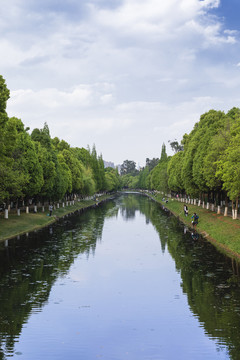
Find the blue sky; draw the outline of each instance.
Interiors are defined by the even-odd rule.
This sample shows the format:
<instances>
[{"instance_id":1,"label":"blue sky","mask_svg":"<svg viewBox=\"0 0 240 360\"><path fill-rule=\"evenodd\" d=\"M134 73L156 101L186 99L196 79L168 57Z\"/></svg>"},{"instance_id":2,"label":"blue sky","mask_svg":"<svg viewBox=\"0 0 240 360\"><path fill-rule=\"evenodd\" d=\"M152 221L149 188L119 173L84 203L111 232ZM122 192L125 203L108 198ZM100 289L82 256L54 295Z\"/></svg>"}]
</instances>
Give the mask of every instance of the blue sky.
<instances>
[{"instance_id":1,"label":"blue sky","mask_svg":"<svg viewBox=\"0 0 240 360\"><path fill-rule=\"evenodd\" d=\"M240 107L240 24L238 17L240 10L240 2L236 0L83 0L12 0L6 3L0 17L0 47L2 55L0 59L1 75L5 78L11 94L7 109L9 116L18 116L32 131L35 127L42 128L45 121L48 123L52 137L56 136L69 142L72 146L85 147L95 143L98 153L102 153L104 159L118 164L129 158L144 166L146 158L159 157L162 144L174 139L181 140L184 133L189 133L202 114L211 109L222 110L226 112L234 106Z\"/></svg>"}]
</instances>

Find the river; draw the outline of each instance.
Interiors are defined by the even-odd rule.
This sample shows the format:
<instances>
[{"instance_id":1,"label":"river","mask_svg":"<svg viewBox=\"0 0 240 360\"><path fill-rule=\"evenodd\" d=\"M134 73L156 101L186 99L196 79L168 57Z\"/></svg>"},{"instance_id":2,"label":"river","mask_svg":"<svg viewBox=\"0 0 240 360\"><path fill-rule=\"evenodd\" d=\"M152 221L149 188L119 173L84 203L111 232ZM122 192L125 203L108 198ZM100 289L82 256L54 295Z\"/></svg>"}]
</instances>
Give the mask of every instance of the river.
<instances>
[{"instance_id":1,"label":"river","mask_svg":"<svg viewBox=\"0 0 240 360\"><path fill-rule=\"evenodd\" d=\"M133 194L126 194L92 208L66 217L51 227L0 244L0 359L39 360L91 360L95 359L114 360L173 360L240 359L240 299L239 264L223 255L203 239L193 237L187 229L159 205L144 196Z\"/></svg>"}]
</instances>

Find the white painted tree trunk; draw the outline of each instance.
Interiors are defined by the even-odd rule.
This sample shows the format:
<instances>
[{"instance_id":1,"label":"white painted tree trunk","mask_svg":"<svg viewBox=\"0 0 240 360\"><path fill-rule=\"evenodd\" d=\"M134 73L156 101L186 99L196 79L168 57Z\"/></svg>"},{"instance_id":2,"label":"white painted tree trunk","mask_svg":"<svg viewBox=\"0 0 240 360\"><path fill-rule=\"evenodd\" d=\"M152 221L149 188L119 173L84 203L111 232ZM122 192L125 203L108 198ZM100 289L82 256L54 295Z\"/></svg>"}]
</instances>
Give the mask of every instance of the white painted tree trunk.
<instances>
[{"instance_id":1,"label":"white painted tree trunk","mask_svg":"<svg viewBox=\"0 0 240 360\"><path fill-rule=\"evenodd\" d=\"M198 201L198 206L201 206L201 200Z\"/></svg>"},{"instance_id":2,"label":"white painted tree trunk","mask_svg":"<svg viewBox=\"0 0 240 360\"><path fill-rule=\"evenodd\" d=\"M224 216L227 216L228 214L228 207L225 207L224 212Z\"/></svg>"},{"instance_id":3,"label":"white painted tree trunk","mask_svg":"<svg viewBox=\"0 0 240 360\"><path fill-rule=\"evenodd\" d=\"M37 205L34 205L34 212L37 213Z\"/></svg>"},{"instance_id":4,"label":"white painted tree trunk","mask_svg":"<svg viewBox=\"0 0 240 360\"><path fill-rule=\"evenodd\" d=\"M211 210L214 211L215 207L213 203L211 206Z\"/></svg>"},{"instance_id":5,"label":"white painted tree trunk","mask_svg":"<svg viewBox=\"0 0 240 360\"><path fill-rule=\"evenodd\" d=\"M17 209L17 215L20 216L20 209Z\"/></svg>"},{"instance_id":6,"label":"white painted tree trunk","mask_svg":"<svg viewBox=\"0 0 240 360\"><path fill-rule=\"evenodd\" d=\"M44 214L45 209L44 205L43 207L42 205L42 211Z\"/></svg>"},{"instance_id":7,"label":"white painted tree trunk","mask_svg":"<svg viewBox=\"0 0 240 360\"><path fill-rule=\"evenodd\" d=\"M217 210L217 214L221 214L221 206L218 206Z\"/></svg>"},{"instance_id":8,"label":"white painted tree trunk","mask_svg":"<svg viewBox=\"0 0 240 360\"><path fill-rule=\"evenodd\" d=\"M30 207L26 206L26 211L27 215L29 212L29 208Z\"/></svg>"},{"instance_id":9,"label":"white painted tree trunk","mask_svg":"<svg viewBox=\"0 0 240 360\"><path fill-rule=\"evenodd\" d=\"M62 205L63 209L65 207L65 203L63 201Z\"/></svg>"},{"instance_id":10,"label":"white painted tree trunk","mask_svg":"<svg viewBox=\"0 0 240 360\"><path fill-rule=\"evenodd\" d=\"M237 217L237 210L238 209L234 210L234 218L236 221Z\"/></svg>"},{"instance_id":11,"label":"white painted tree trunk","mask_svg":"<svg viewBox=\"0 0 240 360\"><path fill-rule=\"evenodd\" d=\"M57 207L59 210L60 205L59 207L59 203L57 203Z\"/></svg>"},{"instance_id":12,"label":"white painted tree trunk","mask_svg":"<svg viewBox=\"0 0 240 360\"><path fill-rule=\"evenodd\" d=\"M209 202L207 202L206 209L209 210L209 206L210 206Z\"/></svg>"},{"instance_id":13,"label":"white painted tree trunk","mask_svg":"<svg viewBox=\"0 0 240 360\"><path fill-rule=\"evenodd\" d=\"M8 219L8 209L5 209L4 216L5 219Z\"/></svg>"},{"instance_id":14,"label":"white painted tree trunk","mask_svg":"<svg viewBox=\"0 0 240 360\"><path fill-rule=\"evenodd\" d=\"M203 210L205 207L205 202L203 201L202 206Z\"/></svg>"}]
</instances>

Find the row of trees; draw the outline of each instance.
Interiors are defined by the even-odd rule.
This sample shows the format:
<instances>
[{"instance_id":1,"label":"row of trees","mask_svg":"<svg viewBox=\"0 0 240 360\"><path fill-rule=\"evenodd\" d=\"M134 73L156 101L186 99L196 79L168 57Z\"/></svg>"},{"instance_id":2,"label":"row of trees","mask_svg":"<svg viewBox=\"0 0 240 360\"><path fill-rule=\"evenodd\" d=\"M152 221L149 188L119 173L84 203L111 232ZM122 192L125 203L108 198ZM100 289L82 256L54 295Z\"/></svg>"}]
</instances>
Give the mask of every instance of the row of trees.
<instances>
[{"instance_id":1,"label":"row of trees","mask_svg":"<svg viewBox=\"0 0 240 360\"><path fill-rule=\"evenodd\" d=\"M178 192L184 192L192 196L202 196L202 194L207 194L209 200L223 199L227 201L229 197L238 208L238 200L240 193L240 132L240 109L234 107L226 114L221 111L211 110L200 117L200 121L196 123L193 129L189 135L185 134L182 141L183 146L183 150L176 153L169 161L167 172L168 174L168 185L171 190Z\"/></svg>"},{"instance_id":2,"label":"row of trees","mask_svg":"<svg viewBox=\"0 0 240 360\"><path fill-rule=\"evenodd\" d=\"M4 79L0 75L0 189L0 203L18 202L20 200L25 200L34 199L37 201L51 201L63 199L66 196L70 197L77 194L82 196L91 195L97 192L110 191L117 190L120 186L120 178L117 170L110 168L104 169L104 163L101 155L97 155L95 145L92 150L83 148L73 148L66 141L55 138L51 139L49 129L46 123L42 129L34 129L31 134L20 119L13 117L9 118L6 111L6 105L10 95Z\"/></svg>"},{"instance_id":3,"label":"row of trees","mask_svg":"<svg viewBox=\"0 0 240 360\"><path fill-rule=\"evenodd\" d=\"M62 199L66 196L70 197L77 194L84 196L104 191L113 191L123 187L160 190L166 193L170 191L186 194L192 197L199 197L206 196L213 201L228 196L238 207L238 200L240 193L240 109L236 108L231 109L227 114L221 111L211 110L200 117L200 121L196 123L190 134L185 134L180 144L173 140L170 144L175 153L172 157L167 156L165 144L163 144L160 158L146 159L146 164L144 168L138 170L134 161L125 160L121 166L121 179L116 169L110 168L104 169L104 163L101 155L97 155L95 145L92 150L83 148L73 148L66 141L51 137L47 124L41 129L34 129L31 134L20 119L13 117L9 118L6 111L7 101L10 97L10 93L2 76L0 77L0 203L17 202L21 199L28 200L33 198L38 201L53 201Z\"/></svg>"},{"instance_id":4,"label":"row of trees","mask_svg":"<svg viewBox=\"0 0 240 360\"><path fill-rule=\"evenodd\" d=\"M240 192L240 109L235 107L226 114L221 111L211 110L200 117L200 121L196 123L190 134L185 134L180 144L176 141L171 142L170 144L175 153L173 156L167 156L166 147L163 143L161 155L156 166L151 170L147 164L135 177L129 178L129 183L130 187L146 189L153 189L167 193L171 191L177 193L194 197L203 198L207 197L209 201L232 200L238 207L238 200Z\"/></svg>"}]
</instances>

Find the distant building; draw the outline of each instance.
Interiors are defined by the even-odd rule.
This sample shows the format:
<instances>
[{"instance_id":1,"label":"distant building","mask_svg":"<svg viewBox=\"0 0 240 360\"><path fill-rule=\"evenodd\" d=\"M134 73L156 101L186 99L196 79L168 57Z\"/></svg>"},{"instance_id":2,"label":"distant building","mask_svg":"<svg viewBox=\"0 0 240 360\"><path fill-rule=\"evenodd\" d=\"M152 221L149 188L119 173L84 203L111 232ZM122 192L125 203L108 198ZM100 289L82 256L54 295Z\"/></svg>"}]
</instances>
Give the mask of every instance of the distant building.
<instances>
[{"instance_id":1,"label":"distant building","mask_svg":"<svg viewBox=\"0 0 240 360\"><path fill-rule=\"evenodd\" d=\"M109 162L104 160L104 166L105 168L110 167L115 169L115 167L114 163L109 161Z\"/></svg>"}]
</instances>

